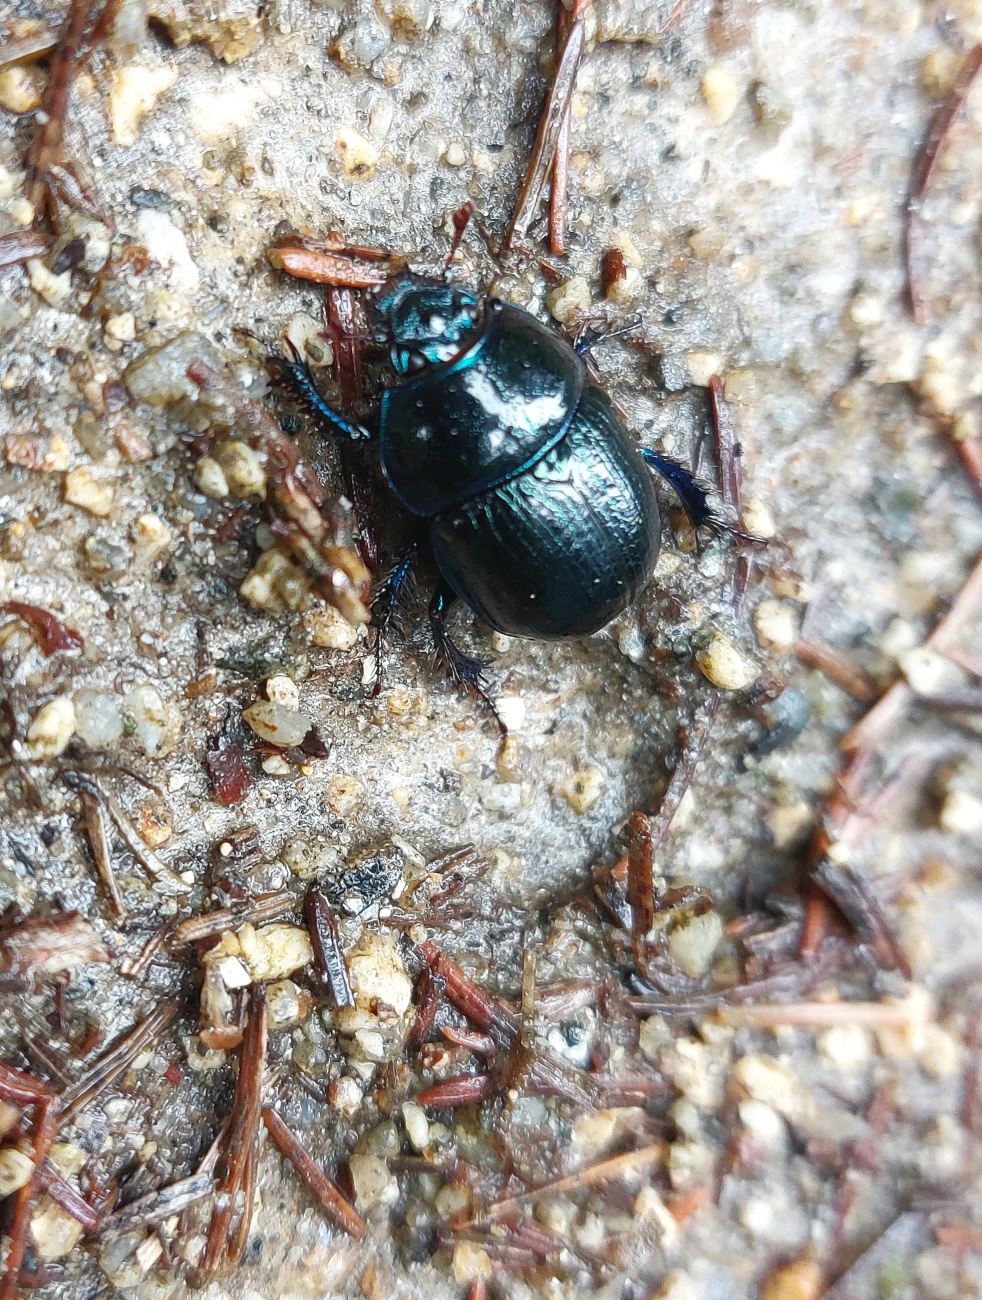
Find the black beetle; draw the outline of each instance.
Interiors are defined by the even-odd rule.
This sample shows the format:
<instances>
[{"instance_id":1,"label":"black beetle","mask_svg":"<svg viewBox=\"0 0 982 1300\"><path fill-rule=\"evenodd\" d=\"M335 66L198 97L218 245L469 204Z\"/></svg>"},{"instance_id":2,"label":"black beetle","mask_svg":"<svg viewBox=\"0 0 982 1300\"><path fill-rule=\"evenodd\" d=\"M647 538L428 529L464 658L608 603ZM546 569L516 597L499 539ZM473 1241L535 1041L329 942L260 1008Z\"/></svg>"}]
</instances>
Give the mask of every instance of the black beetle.
<instances>
[{"instance_id":1,"label":"black beetle","mask_svg":"<svg viewBox=\"0 0 982 1300\"><path fill-rule=\"evenodd\" d=\"M390 492L423 524L395 564L374 602L379 647L422 540L428 538L442 579L429 608L436 651L455 682L476 692L494 712L482 675L487 662L468 657L451 639L444 623L449 607L458 597L492 628L508 635L538 639L577 638L596 632L632 603L651 576L660 547L660 514L649 464L665 477L679 496L694 526L719 525L703 490L683 467L657 453L637 449L609 398L593 378L579 350L557 330L514 304L405 272L368 293L367 307L378 341L386 343L399 381L383 393L377 436L381 469ZM319 394L305 365L277 362L278 373L343 437L366 441L373 435L333 410Z\"/></svg>"}]
</instances>

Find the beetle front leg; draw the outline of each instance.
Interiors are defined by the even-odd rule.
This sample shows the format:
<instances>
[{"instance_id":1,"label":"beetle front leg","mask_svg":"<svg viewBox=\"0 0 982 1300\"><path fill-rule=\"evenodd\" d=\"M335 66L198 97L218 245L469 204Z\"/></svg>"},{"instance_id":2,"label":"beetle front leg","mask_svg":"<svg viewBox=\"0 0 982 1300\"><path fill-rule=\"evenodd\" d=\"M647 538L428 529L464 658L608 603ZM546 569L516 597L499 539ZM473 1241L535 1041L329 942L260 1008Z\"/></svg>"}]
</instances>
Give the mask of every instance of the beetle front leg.
<instances>
[{"instance_id":1,"label":"beetle front leg","mask_svg":"<svg viewBox=\"0 0 982 1300\"><path fill-rule=\"evenodd\" d=\"M494 718L502 736L507 736L507 728L497 710L485 677L485 670L491 661L468 656L453 640L446 626L446 617L458 597L448 583L441 581L432 598L429 610L430 626L437 658L456 687L477 697Z\"/></svg>"},{"instance_id":2,"label":"beetle front leg","mask_svg":"<svg viewBox=\"0 0 982 1300\"><path fill-rule=\"evenodd\" d=\"M294 359L288 360L274 354L267 357L267 365L274 381L287 388L299 402L309 410L321 425L326 426L332 435L352 443L363 443L371 441L373 435L365 426L347 419L331 407L321 395L315 384L309 366L290 344Z\"/></svg>"}]
</instances>

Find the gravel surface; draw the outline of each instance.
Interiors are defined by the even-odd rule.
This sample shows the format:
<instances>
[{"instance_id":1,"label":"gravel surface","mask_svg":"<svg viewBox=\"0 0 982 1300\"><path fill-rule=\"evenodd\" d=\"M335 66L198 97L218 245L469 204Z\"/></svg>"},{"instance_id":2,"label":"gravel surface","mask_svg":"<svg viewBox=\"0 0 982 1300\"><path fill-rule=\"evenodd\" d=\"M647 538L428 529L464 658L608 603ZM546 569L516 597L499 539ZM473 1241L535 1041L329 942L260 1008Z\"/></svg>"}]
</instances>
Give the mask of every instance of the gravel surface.
<instances>
[{"instance_id":1,"label":"gravel surface","mask_svg":"<svg viewBox=\"0 0 982 1300\"><path fill-rule=\"evenodd\" d=\"M610 953L585 905L593 870L617 863L630 810L655 811L679 754L679 722L695 733L721 690L703 759L654 866L668 886L700 885L713 899L666 930L675 998L725 991L741 979L741 917L801 918L795 885L844 759L838 743L867 707L792 653L799 633L841 653L872 699L900 678L920 697L966 690L982 662L982 625L972 615L945 655L923 645L982 551L982 512L957 450L982 434L979 223L982 196L982 87L966 98L930 180L915 250L926 321L914 323L906 301L903 218L913 166L933 115L982 29L979 3L694 2L666 33L667 2L595 0L573 102L569 252L556 279L530 258L495 263L472 225L455 272L568 327L635 324L634 332L598 346L592 358L641 442L714 472L707 381L721 374L741 449L746 524L772 540L755 555L747 601L735 609L733 539L695 539L677 516L645 598L601 634L569 646L501 639L460 611L453 625L488 671L513 737L505 750L478 703L455 693L433 665L424 619L433 574L424 564L405 639L392 639L382 694L369 698L371 634L333 617L271 553L263 467L183 376L189 359L209 359L266 402L261 341L296 341L336 401L323 329L323 291L272 270L264 256L278 224L407 253L416 266L438 266L449 246L452 213L469 198L496 246L521 186L551 70L556 9L539 1L380 0L372 4L168 0L124 1L111 44L95 54L73 89L67 139L112 227L76 212L53 250L84 234L84 262L58 277L44 260L0 270L0 599L50 610L85 641L46 657L19 617L0 623L0 671L11 761L0 774L0 905L21 916L78 908L111 958L74 970L59 1027L50 978L0 1004L5 1060L50 1075L28 1041L48 1045L67 1085L92 1053L172 996L180 1016L58 1139L63 1172L119 1181L127 1201L195 1171L233 1103L234 1059L197 1036L200 973L270 985L270 1096L313 1155L334 1170L369 1223L363 1242L342 1237L262 1135L256 1212L242 1265L196 1294L233 1297L458 1296L485 1271L493 1295L727 1300L982 1296L977 1083L982 751L973 714L910 706L877 738L864 791L891 790L834 856L872 883L897 929L913 978L880 969L865 948L792 1000L827 1007L840 998L880 1009L766 1029L709 1011L631 1016L617 998L535 1021L538 1039L572 1066L657 1074L664 1090L638 1103L535 1096L514 1080L480 1111L419 1108L403 1048L425 934L477 980L518 1007L532 951L538 986L609 979ZM305 975L304 931L272 936L261 954L233 936L204 963L168 944L134 977L124 971L164 921L321 880L338 910L356 1006L335 1013ZM179 1296L192 1289L208 1215L77 1245L43 1296ZM508 1168L533 1185L659 1141L653 1168L539 1199L533 1216L554 1247L440 1232L480 1191L455 1161L490 1179ZM30 63L0 77L0 235L33 223L22 172L43 78ZM115 915L85 834L86 798L63 772L94 769L134 836L160 855L158 879L109 831L125 922ZM428 863L469 842L482 866L435 925L411 899ZM250 788L233 807L218 803L205 760L223 727L246 756ZM330 754L291 764L253 741L304 737L312 723ZM58 7L24 3L0 13L9 37L62 21ZM289 425L333 490L340 468L307 419ZM425 1066L424 1087L476 1062L459 1047ZM616 247L629 270L604 297L600 260ZM383 507L383 542L399 532Z\"/></svg>"}]
</instances>

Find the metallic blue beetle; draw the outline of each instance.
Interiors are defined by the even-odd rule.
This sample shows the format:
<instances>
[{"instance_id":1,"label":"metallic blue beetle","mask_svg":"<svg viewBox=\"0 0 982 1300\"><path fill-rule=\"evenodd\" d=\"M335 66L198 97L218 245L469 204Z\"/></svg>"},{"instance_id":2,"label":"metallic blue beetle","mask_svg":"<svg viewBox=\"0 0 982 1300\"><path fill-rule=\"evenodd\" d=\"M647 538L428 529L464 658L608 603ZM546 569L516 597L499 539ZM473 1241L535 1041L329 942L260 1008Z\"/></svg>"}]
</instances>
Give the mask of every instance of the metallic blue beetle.
<instances>
[{"instance_id":1,"label":"metallic blue beetle","mask_svg":"<svg viewBox=\"0 0 982 1300\"><path fill-rule=\"evenodd\" d=\"M395 498L423 523L411 543L397 559L375 602L379 649L420 544L428 537L442 580L429 609L436 651L455 682L476 692L494 710L481 674L488 663L464 655L444 626L448 608L458 597L497 632L536 639L576 638L598 631L633 601L651 577L661 543L659 509L648 462L673 485L694 525L717 523L703 491L679 464L635 446L610 400L592 378L580 353L561 333L515 305L405 273L368 295L369 316L401 382L384 391L378 437L381 470ZM291 382L335 432L361 441L372 436L325 404L303 366L285 364Z\"/></svg>"}]
</instances>

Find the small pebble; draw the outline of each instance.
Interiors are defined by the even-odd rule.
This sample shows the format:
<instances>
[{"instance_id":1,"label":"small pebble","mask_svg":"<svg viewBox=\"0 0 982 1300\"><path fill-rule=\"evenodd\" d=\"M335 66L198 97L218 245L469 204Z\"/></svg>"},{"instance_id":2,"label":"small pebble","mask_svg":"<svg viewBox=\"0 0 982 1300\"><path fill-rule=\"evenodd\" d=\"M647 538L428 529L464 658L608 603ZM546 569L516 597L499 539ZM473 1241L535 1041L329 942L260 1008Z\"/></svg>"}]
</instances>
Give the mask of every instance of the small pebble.
<instances>
[{"instance_id":1,"label":"small pebble","mask_svg":"<svg viewBox=\"0 0 982 1300\"><path fill-rule=\"evenodd\" d=\"M722 360L719 354L711 352L698 350L687 353L686 358L690 381L694 385L700 387L708 387L711 379L722 370Z\"/></svg>"},{"instance_id":2,"label":"small pebble","mask_svg":"<svg viewBox=\"0 0 982 1300\"><path fill-rule=\"evenodd\" d=\"M134 723L136 739L149 757L164 757L174 749L181 729L181 717L177 710L163 699L156 687L149 683L142 683L133 687L126 695L126 705Z\"/></svg>"},{"instance_id":3,"label":"small pebble","mask_svg":"<svg viewBox=\"0 0 982 1300\"><path fill-rule=\"evenodd\" d=\"M20 1151L15 1147L8 1147L0 1150L0 1198L6 1197L27 1184L32 1178L34 1171L34 1163L28 1155Z\"/></svg>"},{"instance_id":4,"label":"small pebble","mask_svg":"<svg viewBox=\"0 0 982 1300\"><path fill-rule=\"evenodd\" d=\"M591 809L601 796L606 786L606 779L602 770L596 767L589 767L572 774L568 781L559 787L558 791L578 814L583 815Z\"/></svg>"},{"instance_id":5,"label":"small pebble","mask_svg":"<svg viewBox=\"0 0 982 1300\"><path fill-rule=\"evenodd\" d=\"M92 748L104 748L117 742L123 736L124 722L118 696L89 688L82 688L74 693L75 730L81 740Z\"/></svg>"},{"instance_id":6,"label":"small pebble","mask_svg":"<svg viewBox=\"0 0 982 1300\"><path fill-rule=\"evenodd\" d=\"M134 341L136 334L136 324L134 312L124 312L109 317L106 321L104 327L104 333L107 339L121 344Z\"/></svg>"},{"instance_id":7,"label":"small pebble","mask_svg":"<svg viewBox=\"0 0 982 1300\"><path fill-rule=\"evenodd\" d=\"M580 318L588 314L592 305L592 298L588 281L583 276L574 276L546 294L546 305L554 319L561 324L568 326L574 325Z\"/></svg>"},{"instance_id":8,"label":"small pebble","mask_svg":"<svg viewBox=\"0 0 982 1300\"><path fill-rule=\"evenodd\" d=\"M27 752L31 759L41 761L58 757L65 751L75 732L76 722L74 704L70 697L64 695L57 697L41 707L34 716L26 732Z\"/></svg>"},{"instance_id":9,"label":"small pebble","mask_svg":"<svg viewBox=\"0 0 982 1300\"><path fill-rule=\"evenodd\" d=\"M824 1276L818 1265L812 1261L803 1259L786 1266L779 1268L766 1279L761 1290L761 1300L818 1300L826 1292L826 1284Z\"/></svg>"},{"instance_id":10,"label":"small pebble","mask_svg":"<svg viewBox=\"0 0 982 1300\"><path fill-rule=\"evenodd\" d=\"M723 934L722 920L716 912L710 911L702 915L694 917L686 924L678 927L673 931L669 940L669 949L676 962L686 975L694 979L700 978L708 971Z\"/></svg>"},{"instance_id":11,"label":"small pebble","mask_svg":"<svg viewBox=\"0 0 982 1300\"><path fill-rule=\"evenodd\" d=\"M262 739L283 748L290 748L300 744L312 727L311 719L305 714L268 700L258 700L242 712L243 719L253 732Z\"/></svg>"},{"instance_id":12,"label":"small pebble","mask_svg":"<svg viewBox=\"0 0 982 1300\"><path fill-rule=\"evenodd\" d=\"M230 494L243 500L251 496L266 497L267 478L263 458L249 445L241 441L233 439L221 444L216 453L216 458L224 474Z\"/></svg>"},{"instance_id":13,"label":"small pebble","mask_svg":"<svg viewBox=\"0 0 982 1300\"><path fill-rule=\"evenodd\" d=\"M300 702L300 695L299 688L293 679L283 674L279 674L266 679L265 685L266 698L271 702L292 711L298 711Z\"/></svg>"},{"instance_id":14,"label":"small pebble","mask_svg":"<svg viewBox=\"0 0 982 1300\"><path fill-rule=\"evenodd\" d=\"M110 124L115 142L127 148L135 144L141 119L153 111L158 99L174 84L178 76L176 65L162 65L156 68L130 64L115 69L112 78L109 105Z\"/></svg>"},{"instance_id":15,"label":"small pebble","mask_svg":"<svg viewBox=\"0 0 982 1300\"><path fill-rule=\"evenodd\" d=\"M270 984L266 990L266 1002L271 1028L280 1029L300 1021L303 1013L301 994L302 992L292 980L284 979ZM309 993L307 993L306 1000L309 1008Z\"/></svg>"},{"instance_id":16,"label":"small pebble","mask_svg":"<svg viewBox=\"0 0 982 1300\"><path fill-rule=\"evenodd\" d=\"M762 539L768 539L776 536L777 528L772 513L763 503L754 498L748 498L745 502L743 508L743 520L744 528L751 536Z\"/></svg>"},{"instance_id":17,"label":"small pebble","mask_svg":"<svg viewBox=\"0 0 982 1300\"><path fill-rule=\"evenodd\" d=\"M194 482L200 492L211 499L221 499L229 495L229 486L224 472L217 460L210 456L204 456L199 458L194 467Z\"/></svg>"},{"instance_id":18,"label":"small pebble","mask_svg":"<svg viewBox=\"0 0 982 1300\"><path fill-rule=\"evenodd\" d=\"M661 1285L652 1295L651 1300L701 1300L702 1289L697 1287L688 1275L680 1271L673 1271L666 1276Z\"/></svg>"},{"instance_id":19,"label":"small pebble","mask_svg":"<svg viewBox=\"0 0 982 1300\"><path fill-rule=\"evenodd\" d=\"M242 926L236 936L251 978L258 982L278 981L309 964L313 959L313 951L308 931L303 927L281 922L274 922L257 928L249 924Z\"/></svg>"},{"instance_id":20,"label":"small pebble","mask_svg":"<svg viewBox=\"0 0 982 1300\"><path fill-rule=\"evenodd\" d=\"M356 1153L350 1158L349 1167L357 1205L360 1210L368 1210L391 1205L398 1199L399 1191L398 1182L390 1172L384 1160L374 1155Z\"/></svg>"},{"instance_id":21,"label":"small pebble","mask_svg":"<svg viewBox=\"0 0 982 1300\"><path fill-rule=\"evenodd\" d=\"M151 513L145 513L137 517L132 526L130 534L133 541L135 558L143 562L149 562L159 557L170 546L173 539L170 530L160 517Z\"/></svg>"},{"instance_id":22,"label":"small pebble","mask_svg":"<svg viewBox=\"0 0 982 1300\"><path fill-rule=\"evenodd\" d=\"M45 76L41 69L34 66L15 64L0 71L0 107L13 114L18 115L32 112L42 105Z\"/></svg>"},{"instance_id":23,"label":"small pebble","mask_svg":"<svg viewBox=\"0 0 982 1300\"><path fill-rule=\"evenodd\" d=\"M346 176L353 179L366 179L372 175L378 163L378 152L372 142L352 127L342 126L335 132L335 147Z\"/></svg>"},{"instance_id":24,"label":"small pebble","mask_svg":"<svg viewBox=\"0 0 982 1300\"><path fill-rule=\"evenodd\" d=\"M756 665L722 633L717 632L713 636L708 647L695 653L695 660L698 668L709 681L723 690L742 690L751 685L759 675Z\"/></svg>"},{"instance_id":25,"label":"small pebble","mask_svg":"<svg viewBox=\"0 0 982 1300\"><path fill-rule=\"evenodd\" d=\"M358 629L347 621L335 607L319 603L305 614L304 623L308 637L312 644L325 648L345 651L352 649L358 639Z\"/></svg>"},{"instance_id":26,"label":"small pebble","mask_svg":"<svg viewBox=\"0 0 982 1300\"><path fill-rule=\"evenodd\" d=\"M53 275L44 262L37 258L31 258L26 265L31 286L50 306L59 307L71 293L71 272L67 271L59 275Z\"/></svg>"},{"instance_id":27,"label":"small pebble","mask_svg":"<svg viewBox=\"0 0 982 1300\"><path fill-rule=\"evenodd\" d=\"M490 1279L493 1275L492 1261L487 1251L477 1243L465 1241L457 1241L454 1247L452 1266L455 1280L458 1284L463 1285L477 1281Z\"/></svg>"},{"instance_id":28,"label":"small pebble","mask_svg":"<svg viewBox=\"0 0 982 1300\"><path fill-rule=\"evenodd\" d=\"M711 122L715 125L722 125L731 119L735 113L740 101L741 89L736 77L726 68L720 65L714 65L707 69L703 76L701 86L702 94L708 109Z\"/></svg>"},{"instance_id":29,"label":"small pebble","mask_svg":"<svg viewBox=\"0 0 982 1300\"><path fill-rule=\"evenodd\" d=\"M965 790L953 790L946 795L942 804L939 816L939 825L945 831L953 834L974 836L982 832L982 799Z\"/></svg>"},{"instance_id":30,"label":"small pebble","mask_svg":"<svg viewBox=\"0 0 982 1300\"><path fill-rule=\"evenodd\" d=\"M114 481L92 466L84 465L67 472L64 484L64 498L67 503L74 505L97 517L108 517L112 510L115 497Z\"/></svg>"},{"instance_id":31,"label":"small pebble","mask_svg":"<svg viewBox=\"0 0 982 1300\"><path fill-rule=\"evenodd\" d=\"M414 1102L407 1102L402 1106L403 1118L409 1140L419 1154L425 1151L430 1141L429 1132L429 1122L423 1108Z\"/></svg>"},{"instance_id":32,"label":"small pebble","mask_svg":"<svg viewBox=\"0 0 982 1300\"><path fill-rule=\"evenodd\" d=\"M328 1092L328 1099L331 1105L346 1117L350 1117L357 1113L362 1104L364 1095L363 1088L355 1078L350 1075L342 1075L331 1083Z\"/></svg>"},{"instance_id":33,"label":"small pebble","mask_svg":"<svg viewBox=\"0 0 982 1300\"><path fill-rule=\"evenodd\" d=\"M872 1047L868 1031L858 1025L841 1025L828 1028L819 1034L816 1039L816 1045L820 1054L829 1065L838 1070L846 1072L858 1069L868 1061L871 1055Z\"/></svg>"},{"instance_id":34,"label":"small pebble","mask_svg":"<svg viewBox=\"0 0 982 1300\"><path fill-rule=\"evenodd\" d=\"M766 599L759 604L754 613L754 622L758 640L762 647L780 653L791 649L797 637L797 620L791 606L785 602L774 599Z\"/></svg>"}]
</instances>

